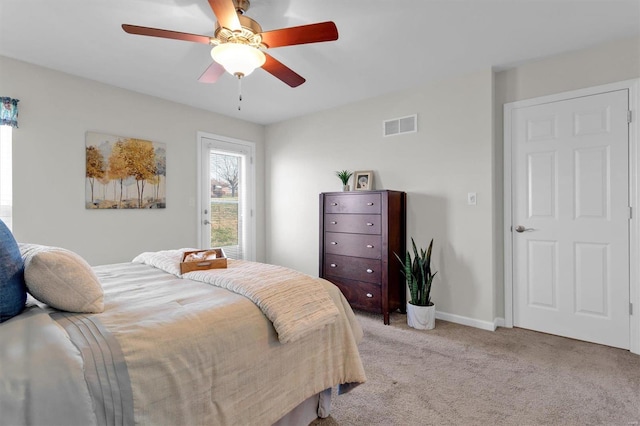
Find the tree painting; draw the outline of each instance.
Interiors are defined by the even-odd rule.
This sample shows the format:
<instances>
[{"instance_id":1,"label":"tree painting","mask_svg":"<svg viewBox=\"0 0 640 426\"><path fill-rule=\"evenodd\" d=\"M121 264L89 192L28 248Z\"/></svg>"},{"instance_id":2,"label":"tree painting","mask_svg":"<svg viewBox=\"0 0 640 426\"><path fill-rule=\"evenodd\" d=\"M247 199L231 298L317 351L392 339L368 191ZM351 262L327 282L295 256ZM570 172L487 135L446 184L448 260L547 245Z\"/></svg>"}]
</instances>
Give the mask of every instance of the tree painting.
<instances>
[{"instance_id":1,"label":"tree painting","mask_svg":"<svg viewBox=\"0 0 640 426\"><path fill-rule=\"evenodd\" d=\"M92 146L86 146L86 176L88 180L90 186L91 192L91 203L95 202L94 201L94 192L96 179L101 179L105 176L104 164L104 160L102 155L96 147Z\"/></svg>"},{"instance_id":2,"label":"tree painting","mask_svg":"<svg viewBox=\"0 0 640 426\"><path fill-rule=\"evenodd\" d=\"M166 208L166 149L165 144L134 138L128 138L90 132L86 132L86 209L121 209Z\"/></svg>"}]
</instances>

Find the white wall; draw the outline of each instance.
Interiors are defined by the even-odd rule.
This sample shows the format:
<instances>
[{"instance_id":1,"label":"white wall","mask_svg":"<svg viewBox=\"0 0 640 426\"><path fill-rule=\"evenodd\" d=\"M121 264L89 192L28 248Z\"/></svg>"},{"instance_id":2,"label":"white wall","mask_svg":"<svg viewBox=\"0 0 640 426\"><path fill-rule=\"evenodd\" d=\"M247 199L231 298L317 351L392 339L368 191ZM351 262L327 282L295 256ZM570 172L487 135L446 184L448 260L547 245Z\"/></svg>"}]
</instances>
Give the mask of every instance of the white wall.
<instances>
[{"instance_id":1,"label":"white wall","mask_svg":"<svg viewBox=\"0 0 640 426\"><path fill-rule=\"evenodd\" d=\"M490 69L418 88L267 126L265 160L267 238L267 261L296 268L313 275L318 275L319 224L318 197L319 192L341 190L341 183L334 173L338 170L373 170L376 189L404 190L408 193L408 236L425 248L431 238L435 238L433 265L438 274L434 282L433 297L438 310L492 323L494 318L495 269L493 255L492 181L493 159L493 75ZM382 120L418 113L418 133L383 138ZM467 205L467 192L477 192L477 206Z\"/></svg>"},{"instance_id":2,"label":"white wall","mask_svg":"<svg viewBox=\"0 0 640 426\"><path fill-rule=\"evenodd\" d=\"M263 166L263 126L246 122L65 74L0 56L0 94L20 99L19 128L13 131L13 230L18 241L60 246L76 251L94 265L127 261L143 251L197 246L196 206L196 133L200 131L256 142L257 146L257 230L264 230ZM85 131L94 131L121 136L146 139L167 144L167 208L155 210L86 210L84 206L85 192ZM257 259L264 258L264 235L258 232Z\"/></svg>"},{"instance_id":3,"label":"white wall","mask_svg":"<svg viewBox=\"0 0 640 426\"><path fill-rule=\"evenodd\" d=\"M553 94L620 81L636 78L640 75L640 37L633 37L598 45L591 48L549 57L517 66L507 70L496 73L496 99L498 106L510 102Z\"/></svg>"}]
</instances>

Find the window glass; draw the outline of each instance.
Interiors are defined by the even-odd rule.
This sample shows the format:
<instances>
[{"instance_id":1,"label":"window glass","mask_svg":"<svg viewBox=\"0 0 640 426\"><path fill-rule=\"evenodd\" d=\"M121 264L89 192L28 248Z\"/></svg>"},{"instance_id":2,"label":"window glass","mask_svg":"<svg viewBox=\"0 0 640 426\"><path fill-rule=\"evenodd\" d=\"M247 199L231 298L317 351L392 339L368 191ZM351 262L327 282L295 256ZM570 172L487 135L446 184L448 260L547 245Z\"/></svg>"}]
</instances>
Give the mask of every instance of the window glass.
<instances>
[{"instance_id":1,"label":"window glass","mask_svg":"<svg viewBox=\"0 0 640 426\"><path fill-rule=\"evenodd\" d=\"M0 126L0 219L4 221L8 228L12 230L12 127L11 126Z\"/></svg>"}]
</instances>

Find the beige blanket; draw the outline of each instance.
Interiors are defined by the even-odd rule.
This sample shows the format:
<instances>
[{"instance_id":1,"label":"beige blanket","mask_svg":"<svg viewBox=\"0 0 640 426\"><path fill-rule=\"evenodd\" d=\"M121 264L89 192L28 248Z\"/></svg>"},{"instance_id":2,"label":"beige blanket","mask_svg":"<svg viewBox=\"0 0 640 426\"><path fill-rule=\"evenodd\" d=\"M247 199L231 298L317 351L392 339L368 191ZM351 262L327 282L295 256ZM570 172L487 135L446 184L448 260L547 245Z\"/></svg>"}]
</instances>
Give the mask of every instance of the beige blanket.
<instances>
[{"instance_id":1,"label":"beige blanket","mask_svg":"<svg viewBox=\"0 0 640 426\"><path fill-rule=\"evenodd\" d=\"M325 389L343 383L363 383L366 378L356 345L363 337L362 330L345 299L335 286L323 280L317 280L333 301L339 315L333 323L304 335L295 342L284 344L279 342L271 321L247 298L224 289L188 279L182 279L147 265L128 263L94 267L105 291L105 312L95 315L120 343L130 376L136 425L271 425L305 399Z\"/></svg>"},{"instance_id":2,"label":"beige blanket","mask_svg":"<svg viewBox=\"0 0 640 426\"><path fill-rule=\"evenodd\" d=\"M211 284L245 296L252 300L272 322L277 332L280 342L285 343L294 341L314 330L319 329L335 321L338 314L338 310L319 280L310 276L285 267L255 262L228 259L228 268L196 271L181 275L186 278ZM135 258L132 262L148 264L180 277L180 260L185 249L143 253Z\"/></svg>"}]
</instances>

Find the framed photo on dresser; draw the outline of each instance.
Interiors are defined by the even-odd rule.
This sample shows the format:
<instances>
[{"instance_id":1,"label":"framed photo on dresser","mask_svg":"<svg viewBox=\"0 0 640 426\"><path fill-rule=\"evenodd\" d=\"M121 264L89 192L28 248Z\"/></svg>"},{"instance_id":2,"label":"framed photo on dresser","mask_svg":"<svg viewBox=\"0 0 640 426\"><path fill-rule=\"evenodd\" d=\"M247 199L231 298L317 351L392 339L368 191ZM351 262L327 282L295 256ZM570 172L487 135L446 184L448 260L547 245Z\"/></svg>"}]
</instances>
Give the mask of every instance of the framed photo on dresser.
<instances>
[{"instance_id":1,"label":"framed photo on dresser","mask_svg":"<svg viewBox=\"0 0 640 426\"><path fill-rule=\"evenodd\" d=\"M354 174L354 181L353 186L354 190L359 191L366 191L374 189L373 182L373 171L355 171Z\"/></svg>"}]
</instances>

